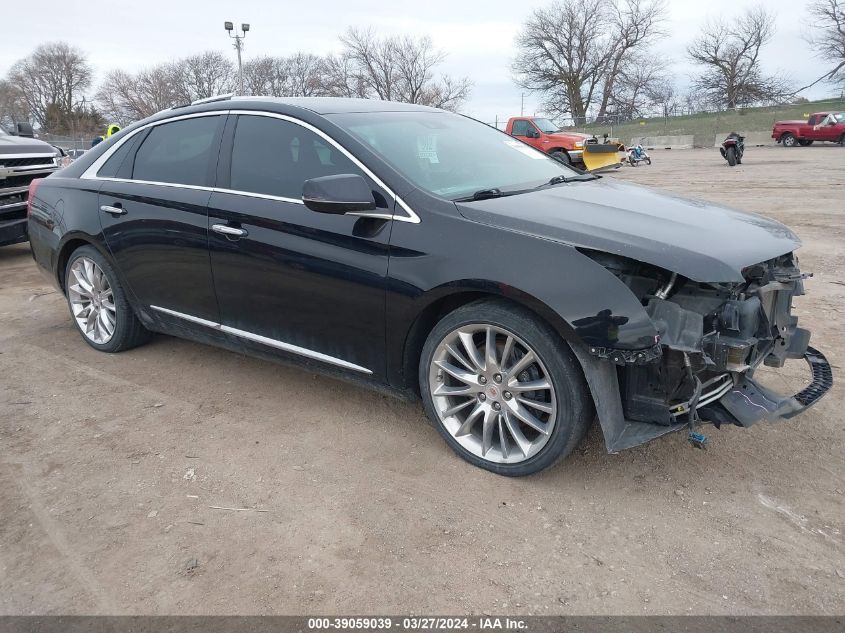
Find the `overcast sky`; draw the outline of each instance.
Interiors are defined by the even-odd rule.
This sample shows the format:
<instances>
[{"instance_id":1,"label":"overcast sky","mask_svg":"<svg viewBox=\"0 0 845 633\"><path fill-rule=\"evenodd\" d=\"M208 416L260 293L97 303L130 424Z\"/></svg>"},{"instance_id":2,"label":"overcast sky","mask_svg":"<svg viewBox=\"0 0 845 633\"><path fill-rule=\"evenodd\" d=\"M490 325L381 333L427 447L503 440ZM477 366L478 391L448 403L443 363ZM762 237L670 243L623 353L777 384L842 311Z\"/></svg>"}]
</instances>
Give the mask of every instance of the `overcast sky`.
<instances>
[{"instance_id":1,"label":"overcast sky","mask_svg":"<svg viewBox=\"0 0 845 633\"><path fill-rule=\"evenodd\" d=\"M223 50L235 57L222 26L225 20L251 23L251 30L246 40L245 56L285 55L301 50L321 55L338 49L337 35L350 26L375 27L379 32L428 34L448 55L442 70L455 75L468 75L474 82L473 94L463 111L487 122L519 113L521 90L514 84L510 70L515 35L531 8L549 4L542 0L519 1L393 0L329 0L302 2L263 0L221 1L144 0L127 9L115 9L123 4L104 0L42 0L36 5L20 4L21 10L6 12L0 45L0 77L19 58L25 56L38 44L62 39L85 50L99 76L111 68L137 69L207 49ZM763 52L765 70L784 74L804 85L821 74L821 65L801 36L806 29L805 0L767 0L764 5L777 12L777 34ZM655 45L655 53L672 60L677 82L684 86L693 70L684 58L685 47L708 16L729 17L758 2L751 0L668 0L667 36ZM526 113L533 113L539 100L528 94L525 99ZM812 98L828 96L829 91L824 86L804 95Z\"/></svg>"}]
</instances>

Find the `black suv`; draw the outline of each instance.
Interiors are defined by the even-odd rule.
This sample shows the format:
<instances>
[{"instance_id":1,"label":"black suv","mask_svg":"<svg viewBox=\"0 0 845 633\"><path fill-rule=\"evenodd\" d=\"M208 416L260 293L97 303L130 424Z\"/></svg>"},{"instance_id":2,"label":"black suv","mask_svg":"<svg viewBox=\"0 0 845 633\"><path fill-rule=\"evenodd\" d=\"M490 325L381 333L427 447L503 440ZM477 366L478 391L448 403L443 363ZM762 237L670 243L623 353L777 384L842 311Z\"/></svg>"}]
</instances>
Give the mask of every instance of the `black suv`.
<instances>
[{"instance_id":1,"label":"black suv","mask_svg":"<svg viewBox=\"0 0 845 633\"><path fill-rule=\"evenodd\" d=\"M792 252L800 243L789 229L773 221L579 172L488 126L465 117L424 107L377 101L333 99L224 98L166 111L133 125L38 185L30 205L30 236L35 259L67 297L71 315L88 345L112 353L142 344L153 330L274 359L296 360L400 394L421 396L427 413L451 447L470 462L506 476L534 473L570 452L597 416L610 451L617 451L682 428L694 432L701 422L742 425L789 417L808 407L831 386L830 367L790 314L792 297L802 293L802 277ZM797 395L779 396L753 381L754 368L804 356L812 367L813 383Z\"/></svg>"}]
</instances>

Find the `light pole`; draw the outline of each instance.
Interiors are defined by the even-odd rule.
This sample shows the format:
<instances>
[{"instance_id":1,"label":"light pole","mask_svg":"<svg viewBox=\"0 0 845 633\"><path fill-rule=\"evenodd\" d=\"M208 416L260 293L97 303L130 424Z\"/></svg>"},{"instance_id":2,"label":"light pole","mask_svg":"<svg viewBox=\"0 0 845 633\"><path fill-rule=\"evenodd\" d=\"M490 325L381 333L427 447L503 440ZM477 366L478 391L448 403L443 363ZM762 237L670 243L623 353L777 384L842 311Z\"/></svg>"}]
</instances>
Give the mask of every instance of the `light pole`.
<instances>
[{"instance_id":1,"label":"light pole","mask_svg":"<svg viewBox=\"0 0 845 633\"><path fill-rule=\"evenodd\" d=\"M232 22L226 21L224 24L224 28L228 33L229 37L235 40L234 45L237 51L238 61L238 94L243 95L242 55L243 41L250 28L249 23L242 23L241 26L242 34L238 36L237 31L233 32L234 28Z\"/></svg>"}]
</instances>

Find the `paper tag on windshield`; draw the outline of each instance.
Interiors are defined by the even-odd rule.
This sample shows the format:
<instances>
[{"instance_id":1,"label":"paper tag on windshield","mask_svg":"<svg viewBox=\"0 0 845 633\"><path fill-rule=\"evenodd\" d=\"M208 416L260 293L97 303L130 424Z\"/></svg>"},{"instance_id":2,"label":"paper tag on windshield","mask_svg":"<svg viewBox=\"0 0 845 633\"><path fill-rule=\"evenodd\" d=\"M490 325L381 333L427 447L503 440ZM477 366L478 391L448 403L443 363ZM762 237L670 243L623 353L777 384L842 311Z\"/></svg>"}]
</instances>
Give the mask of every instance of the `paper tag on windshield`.
<instances>
[{"instance_id":1,"label":"paper tag on windshield","mask_svg":"<svg viewBox=\"0 0 845 633\"><path fill-rule=\"evenodd\" d=\"M516 140L506 140L503 142L507 145L533 159L542 159L546 158L546 155Z\"/></svg>"},{"instance_id":2,"label":"paper tag on windshield","mask_svg":"<svg viewBox=\"0 0 845 633\"><path fill-rule=\"evenodd\" d=\"M439 163L436 147L436 136L433 135L425 137L418 137L417 139L418 155L420 159L427 160L431 163Z\"/></svg>"}]
</instances>

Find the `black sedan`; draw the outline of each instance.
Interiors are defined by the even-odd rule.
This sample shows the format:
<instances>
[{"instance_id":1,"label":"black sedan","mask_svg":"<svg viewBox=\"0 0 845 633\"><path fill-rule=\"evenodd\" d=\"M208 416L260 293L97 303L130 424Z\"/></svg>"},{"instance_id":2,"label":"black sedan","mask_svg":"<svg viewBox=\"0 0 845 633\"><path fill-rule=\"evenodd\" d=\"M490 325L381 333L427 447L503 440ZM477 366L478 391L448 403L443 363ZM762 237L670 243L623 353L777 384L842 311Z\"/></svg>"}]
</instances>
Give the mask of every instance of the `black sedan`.
<instances>
[{"instance_id":1,"label":"black sedan","mask_svg":"<svg viewBox=\"0 0 845 633\"><path fill-rule=\"evenodd\" d=\"M276 360L297 361L400 395L422 398L425 410L449 445L469 462L503 475L526 475L546 467L571 452L596 417L612 453L683 428L701 445L700 423L749 425L793 416L815 402L832 385L830 367L791 314L792 298L804 291L794 251L800 242L789 229L771 220L578 172L479 121L429 108L376 100L221 98L165 111L127 128L59 172L31 186L28 231L36 261L66 296L72 318L87 344L104 352L121 352L145 342L152 331L177 335ZM796 395L779 395L753 381L754 370L762 364L779 367L789 358L806 358L812 371L811 385Z\"/></svg>"}]
</instances>

